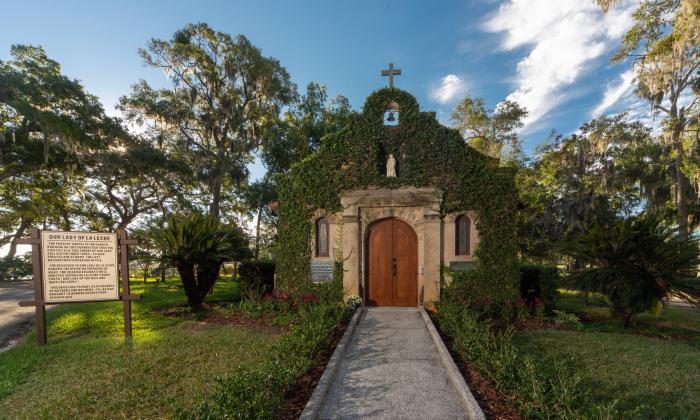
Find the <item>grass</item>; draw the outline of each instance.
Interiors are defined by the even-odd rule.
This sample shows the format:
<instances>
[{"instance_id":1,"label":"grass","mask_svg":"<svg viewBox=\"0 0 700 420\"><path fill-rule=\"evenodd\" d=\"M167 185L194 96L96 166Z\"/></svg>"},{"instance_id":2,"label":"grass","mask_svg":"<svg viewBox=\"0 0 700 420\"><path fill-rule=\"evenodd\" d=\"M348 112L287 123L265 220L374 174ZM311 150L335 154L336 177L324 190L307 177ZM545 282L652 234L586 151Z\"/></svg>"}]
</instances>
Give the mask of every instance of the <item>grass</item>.
<instances>
[{"instance_id":1,"label":"grass","mask_svg":"<svg viewBox=\"0 0 700 420\"><path fill-rule=\"evenodd\" d=\"M49 345L37 347L35 332L29 333L17 347L0 354L0 418L113 418L118 417L141 418L172 418L178 407L187 408L193 406L198 397L209 395L215 388L214 377L227 377L235 374L240 365L249 365L261 359L266 349L278 340L279 336L250 327L227 325L206 325L191 321L167 317L153 311L159 307L183 304L187 299L178 283L149 283L133 280L131 293L143 293L143 300L133 304L133 341L126 344L123 335L122 303L118 302L62 305L47 313ZM218 282L208 300L239 300L240 291L236 283Z\"/></svg>"},{"instance_id":2,"label":"grass","mask_svg":"<svg viewBox=\"0 0 700 420\"><path fill-rule=\"evenodd\" d=\"M638 327L631 331L625 330L621 323L611 318L608 302L598 295L588 298L574 292L564 291L557 302L560 310L593 316L596 321L586 325L582 331L538 330L516 332L514 342L518 348L542 360L554 357L570 359L583 373L583 382L596 402L606 403L618 400L617 407L623 410L640 409L634 416L640 418L694 418L700 411L700 371L697 367L700 360L700 313L687 309L670 307L664 308L658 316L650 313L639 315Z\"/></svg>"},{"instance_id":3,"label":"grass","mask_svg":"<svg viewBox=\"0 0 700 420\"><path fill-rule=\"evenodd\" d=\"M640 314L636 317L637 324L634 331L643 334L667 338L682 337L700 351L700 311L680 307L666 306L658 313L649 312ZM614 319L611 314L610 305L606 298L600 295L586 296L579 292L562 289L557 302L557 306L560 310L592 318L596 321L586 325L585 330L590 331L624 333L629 333L624 327L621 321Z\"/></svg>"},{"instance_id":4,"label":"grass","mask_svg":"<svg viewBox=\"0 0 700 420\"><path fill-rule=\"evenodd\" d=\"M631 410L642 407L635 417L646 418L692 418L700 414L700 371L697 367L700 360L700 351L684 343L663 340L628 334L620 334L590 331L579 332L553 330L519 331L514 337L514 343L521 350L543 360L553 356L569 359L582 371L584 386L590 390L593 400L602 403L618 400L617 407L622 410Z\"/></svg>"}]
</instances>

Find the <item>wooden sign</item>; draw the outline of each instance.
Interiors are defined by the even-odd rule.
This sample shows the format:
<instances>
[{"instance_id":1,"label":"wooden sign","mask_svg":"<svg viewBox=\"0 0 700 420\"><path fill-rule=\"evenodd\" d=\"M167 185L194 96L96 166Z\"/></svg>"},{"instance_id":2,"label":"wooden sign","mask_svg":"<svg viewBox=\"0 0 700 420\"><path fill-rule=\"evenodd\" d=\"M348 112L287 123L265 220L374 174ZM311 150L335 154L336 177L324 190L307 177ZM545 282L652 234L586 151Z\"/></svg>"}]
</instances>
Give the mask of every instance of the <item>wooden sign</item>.
<instances>
[{"instance_id":1,"label":"wooden sign","mask_svg":"<svg viewBox=\"0 0 700 420\"><path fill-rule=\"evenodd\" d=\"M118 253L117 233L73 232L61 232L43 231L41 234L42 274L45 303L51 303L114 300L119 300Z\"/></svg>"},{"instance_id":2,"label":"wooden sign","mask_svg":"<svg viewBox=\"0 0 700 420\"><path fill-rule=\"evenodd\" d=\"M31 244L35 300L19 301L20 306L36 306L36 324L38 345L44 345L47 341L45 306L49 304L122 300L124 308L124 332L127 339L132 336L131 313L131 300L140 300L141 296L130 294L128 262L128 245L137 245L138 241L128 239L126 230L122 230L117 233L87 232L56 232L33 229L30 237L17 240L18 244ZM119 288L119 274L121 274L121 292Z\"/></svg>"}]
</instances>

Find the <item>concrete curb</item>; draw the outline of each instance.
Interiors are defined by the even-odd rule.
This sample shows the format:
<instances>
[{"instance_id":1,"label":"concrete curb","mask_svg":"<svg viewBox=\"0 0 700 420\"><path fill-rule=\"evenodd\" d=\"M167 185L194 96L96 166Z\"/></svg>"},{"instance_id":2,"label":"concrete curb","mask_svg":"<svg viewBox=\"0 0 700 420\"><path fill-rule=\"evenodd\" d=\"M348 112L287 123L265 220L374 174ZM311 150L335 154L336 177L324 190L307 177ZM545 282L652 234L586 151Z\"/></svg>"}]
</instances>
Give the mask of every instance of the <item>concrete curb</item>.
<instances>
[{"instance_id":1,"label":"concrete curb","mask_svg":"<svg viewBox=\"0 0 700 420\"><path fill-rule=\"evenodd\" d=\"M340 364L350 342L360 318L365 311L364 307L360 307L356 311L348 325L348 326L329 361L326 366L321 378L315 388L313 393L299 418L301 420L313 420L317 419L327 394L336 376Z\"/></svg>"},{"instance_id":2,"label":"concrete curb","mask_svg":"<svg viewBox=\"0 0 700 420\"><path fill-rule=\"evenodd\" d=\"M426 312L421 306L420 312L424 322L428 330L437 349L440 358L456 391L461 399L468 417L474 420L485 420L485 415L470 391L463 377L438 333L432 321Z\"/></svg>"}]
</instances>

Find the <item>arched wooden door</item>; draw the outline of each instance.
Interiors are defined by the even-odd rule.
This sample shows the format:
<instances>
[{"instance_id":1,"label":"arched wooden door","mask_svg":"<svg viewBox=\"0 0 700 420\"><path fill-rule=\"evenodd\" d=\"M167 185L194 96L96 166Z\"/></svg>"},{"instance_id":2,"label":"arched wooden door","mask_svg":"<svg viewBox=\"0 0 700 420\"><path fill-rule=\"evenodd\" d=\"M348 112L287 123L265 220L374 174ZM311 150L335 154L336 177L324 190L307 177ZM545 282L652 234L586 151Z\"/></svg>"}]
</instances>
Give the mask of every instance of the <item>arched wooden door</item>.
<instances>
[{"instance_id":1,"label":"arched wooden door","mask_svg":"<svg viewBox=\"0 0 700 420\"><path fill-rule=\"evenodd\" d=\"M373 225L370 229L368 241L368 250L367 269L368 273L367 304L375 306L417 306L418 301L417 292L417 237L412 228L406 223L397 219L385 219Z\"/></svg>"}]
</instances>

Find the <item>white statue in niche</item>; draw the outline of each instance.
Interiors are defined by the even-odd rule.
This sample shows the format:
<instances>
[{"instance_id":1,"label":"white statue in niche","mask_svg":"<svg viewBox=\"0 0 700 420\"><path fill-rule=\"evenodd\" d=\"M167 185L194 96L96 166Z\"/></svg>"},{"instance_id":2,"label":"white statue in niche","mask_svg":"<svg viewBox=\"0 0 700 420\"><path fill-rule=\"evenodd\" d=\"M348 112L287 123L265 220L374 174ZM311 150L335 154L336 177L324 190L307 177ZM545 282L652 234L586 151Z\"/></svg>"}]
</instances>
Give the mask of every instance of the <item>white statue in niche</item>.
<instances>
[{"instance_id":1,"label":"white statue in niche","mask_svg":"<svg viewBox=\"0 0 700 420\"><path fill-rule=\"evenodd\" d=\"M392 154L389 154L389 156L386 165L386 176L389 177L396 177L396 161Z\"/></svg>"}]
</instances>

